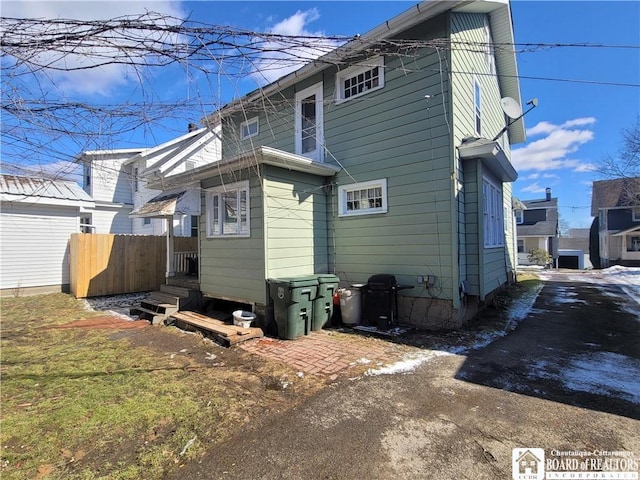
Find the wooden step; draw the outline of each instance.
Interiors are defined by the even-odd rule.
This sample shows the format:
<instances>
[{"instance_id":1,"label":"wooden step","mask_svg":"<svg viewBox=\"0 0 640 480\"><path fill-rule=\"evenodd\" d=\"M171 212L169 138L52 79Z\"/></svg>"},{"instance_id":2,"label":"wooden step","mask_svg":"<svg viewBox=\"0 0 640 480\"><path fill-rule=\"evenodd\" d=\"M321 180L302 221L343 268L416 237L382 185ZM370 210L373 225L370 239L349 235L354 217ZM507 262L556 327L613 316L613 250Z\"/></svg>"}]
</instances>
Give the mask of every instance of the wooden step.
<instances>
[{"instance_id":1,"label":"wooden step","mask_svg":"<svg viewBox=\"0 0 640 480\"><path fill-rule=\"evenodd\" d=\"M177 322L196 327L211 333L213 336L223 344L227 346L233 345L252 338L258 338L263 336L263 331L259 328L244 328L233 325L229 325L219 320L194 312L188 311L172 313L169 317Z\"/></svg>"},{"instance_id":2,"label":"wooden step","mask_svg":"<svg viewBox=\"0 0 640 480\"><path fill-rule=\"evenodd\" d=\"M137 315L142 319L149 320L154 325L163 325L170 314L161 313L139 306L130 308L130 315Z\"/></svg>"},{"instance_id":3,"label":"wooden step","mask_svg":"<svg viewBox=\"0 0 640 480\"><path fill-rule=\"evenodd\" d=\"M161 284L160 289L161 292L168 294L186 298L191 296L191 290L187 288L178 286L171 285Z\"/></svg>"},{"instance_id":4,"label":"wooden step","mask_svg":"<svg viewBox=\"0 0 640 480\"><path fill-rule=\"evenodd\" d=\"M169 303L163 303L150 299L146 299L141 302L141 307L154 311L157 313L161 313L170 314L178 311L178 305Z\"/></svg>"},{"instance_id":5,"label":"wooden step","mask_svg":"<svg viewBox=\"0 0 640 480\"><path fill-rule=\"evenodd\" d=\"M154 291L150 294L149 298L153 300L157 301L161 303L165 303L177 305L181 297L179 296L159 291Z\"/></svg>"}]
</instances>

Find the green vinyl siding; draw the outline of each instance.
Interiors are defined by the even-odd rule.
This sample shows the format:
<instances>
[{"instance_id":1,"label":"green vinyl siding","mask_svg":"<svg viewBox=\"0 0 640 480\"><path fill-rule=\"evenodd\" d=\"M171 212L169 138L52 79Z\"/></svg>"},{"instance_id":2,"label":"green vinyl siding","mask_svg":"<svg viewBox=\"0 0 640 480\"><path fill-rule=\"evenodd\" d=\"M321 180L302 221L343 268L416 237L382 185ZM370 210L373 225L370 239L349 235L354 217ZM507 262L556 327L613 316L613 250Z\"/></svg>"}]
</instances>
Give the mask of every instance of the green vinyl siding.
<instances>
[{"instance_id":1,"label":"green vinyl siding","mask_svg":"<svg viewBox=\"0 0 640 480\"><path fill-rule=\"evenodd\" d=\"M235 299L246 302L265 303L265 273L262 189L258 178L252 171L246 170L229 175L215 177L203 182L202 211L199 236L201 261L200 276L200 288L204 295L219 298ZM206 189L235 183L249 179L250 184L250 236L246 238L208 238L206 234L206 219L208 214L206 203Z\"/></svg>"},{"instance_id":2,"label":"green vinyl siding","mask_svg":"<svg viewBox=\"0 0 640 480\"><path fill-rule=\"evenodd\" d=\"M264 180L266 271L267 278L274 278L319 273L328 272L326 199L323 186L324 178L307 174L266 166Z\"/></svg>"},{"instance_id":3,"label":"green vinyl siding","mask_svg":"<svg viewBox=\"0 0 640 480\"><path fill-rule=\"evenodd\" d=\"M455 100L452 104L454 146L460 145L464 137L475 136L474 85L475 80L480 84L481 98L481 137L491 139L506 125L506 119L500 105L501 92L498 77L491 71L484 46L487 41L485 30L485 15L472 13L451 13L451 38L452 42L451 61L451 92ZM463 167L458 161L455 167L461 184L459 195L463 196L464 202L459 202L458 215L458 227L459 237L464 239L464 247L460 249L460 280L466 280L471 294L480 295L481 299L507 281L506 271L511 255L506 249L511 248L513 230L508 228L504 247L484 248L482 181L483 167L480 162L468 161ZM507 206L511 201L510 184L502 184L494 180L495 184L503 186L504 213L509 213ZM506 134L499 142L509 158L511 152ZM504 216L505 227L508 227L509 216ZM476 44L475 48L468 47Z\"/></svg>"},{"instance_id":4,"label":"green vinyl siding","mask_svg":"<svg viewBox=\"0 0 640 480\"><path fill-rule=\"evenodd\" d=\"M332 155L325 155L325 162L338 161L344 168L336 177L336 184L343 186L382 179L387 179L387 213L336 218L330 215L330 263L341 278L349 282L366 282L369 276L378 273L393 273L399 282L416 285L415 289L402 291L402 295L452 298L453 262L451 215L452 190L450 165L451 161L451 144L449 127L444 114L449 108L448 83L447 74L440 76L440 67L446 68L448 52L441 52L439 57L435 50L422 48L413 57L400 59L391 55L385 57L385 87L350 101L328 105L325 109L325 136L328 149ZM446 36L446 16L439 16L408 35L412 38L433 38ZM416 277L423 275L437 276L437 288L427 291L416 284ZM335 188L330 209L336 213L338 206ZM425 99L426 94L433 96L430 100Z\"/></svg>"}]
</instances>

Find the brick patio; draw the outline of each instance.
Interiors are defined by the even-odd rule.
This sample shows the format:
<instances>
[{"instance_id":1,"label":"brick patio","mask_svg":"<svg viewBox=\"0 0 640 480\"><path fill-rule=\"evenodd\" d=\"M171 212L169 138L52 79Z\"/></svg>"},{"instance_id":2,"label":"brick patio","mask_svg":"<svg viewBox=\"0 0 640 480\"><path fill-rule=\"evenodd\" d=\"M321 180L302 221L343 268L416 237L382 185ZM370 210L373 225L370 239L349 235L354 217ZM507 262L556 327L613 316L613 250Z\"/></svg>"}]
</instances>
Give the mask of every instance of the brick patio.
<instances>
[{"instance_id":1,"label":"brick patio","mask_svg":"<svg viewBox=\"0 0 640 480\"><path fill-rule=\"evenodd\" d=\"M329 376L332 380L353 367L360 366L373 367L390 364L399 361L408 353L415 350L410 347L396 344L382 339L364 336L353 333L347 333L322 330L291 340L280 340L266 337L247 341L238 346L246 351L273 360L288 364L293 368L306 374L316 374Z\"/></svg>"}]
</instances>

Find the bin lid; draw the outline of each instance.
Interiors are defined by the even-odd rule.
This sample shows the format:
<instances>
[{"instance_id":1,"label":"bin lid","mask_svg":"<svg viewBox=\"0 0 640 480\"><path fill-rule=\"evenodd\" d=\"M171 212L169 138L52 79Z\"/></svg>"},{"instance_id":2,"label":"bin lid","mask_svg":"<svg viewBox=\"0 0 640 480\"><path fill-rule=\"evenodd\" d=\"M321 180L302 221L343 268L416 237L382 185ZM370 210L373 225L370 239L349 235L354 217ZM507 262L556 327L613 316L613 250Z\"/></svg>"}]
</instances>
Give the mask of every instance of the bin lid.
<instances>
[{"instance_id":1,"label":"bin lid","mask_svg":"<svg viewBox=\"0 0 640 480\"><path fill-rule=\"evenodd\" d=\"M335 283L339 283L340 280L339 277L333 274L316 274L317 279L319 284Z\"/></svg>"},{"instance_id":2,"label":"bin lid","mask_svg":"<svg viewBox=\"0 0 640 480\"><path fill-rule=\"evenodd\" d=\"M268 279L269 284L270 283L287 284L291 288L299 287L316 286L318 285L318 280L316 276L310 276L308 275L306 276L288 277L272 279Z\"/></svg>"}]
</instances>

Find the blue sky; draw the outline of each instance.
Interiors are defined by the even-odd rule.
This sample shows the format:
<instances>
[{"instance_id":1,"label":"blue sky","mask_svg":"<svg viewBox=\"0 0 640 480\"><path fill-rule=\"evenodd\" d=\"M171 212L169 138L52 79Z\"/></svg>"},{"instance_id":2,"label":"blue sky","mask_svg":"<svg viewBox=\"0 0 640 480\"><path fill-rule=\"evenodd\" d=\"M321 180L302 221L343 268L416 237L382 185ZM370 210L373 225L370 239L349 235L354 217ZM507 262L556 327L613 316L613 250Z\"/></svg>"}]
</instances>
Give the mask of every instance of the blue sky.
<instances>
[{"instance_id":1,"label":"blue sky","mask_svg":"<svg viewBox=\"0 0 640 480\"><path fill-rule=\"evenodd\" d=\"M516 42L526 44L583 44L592 46L535 48L518 55L523 103L536 96L540 105L525 117L528 141L514 149L513 161L521 176L514 185L515 195L524 200L543 197L545 188L550 187L559 200L561 216L573 227L587 227L591 224L590 207L591 182L598 177L593 168L605 155L616 153L623 128L633 125L640 111L640 2L581 2L511 1ZM46 16L94 19L141 12L147 9L216 25L228 25L256 31L270 31L294 35L352 35L365 32L406 9L415 2L396 1L352 2L313 1L281 2L262 1L196 2L9 2L2 4L2 16ZM145 128L114 140L106 135L85 144L71 143L63 149L71 156L83 149L150 146L184 133L188 122L197 121L214 105L227 102L234 95L246 93L256 87L254 77L220 83L220 78L204 78L196 74L188 75L175 66L163 71L149 73L148 83L154 90L145 95L164 100L187 97L204 99L201 111L193 111L191 117L168 118L152 128ZM67 98L89 98L94 101L115 102L141 93L131 72L116 65L102 70L54 76L56 88L64 91ZM631 87L606 83L636 85Z\"/></svg>"}]
</instances>

